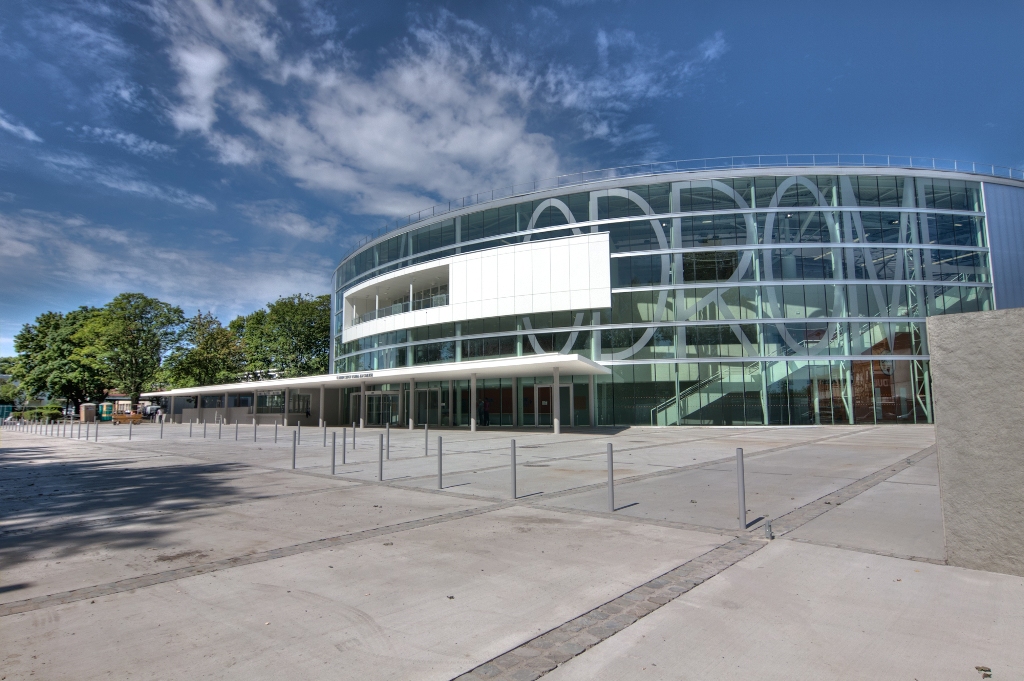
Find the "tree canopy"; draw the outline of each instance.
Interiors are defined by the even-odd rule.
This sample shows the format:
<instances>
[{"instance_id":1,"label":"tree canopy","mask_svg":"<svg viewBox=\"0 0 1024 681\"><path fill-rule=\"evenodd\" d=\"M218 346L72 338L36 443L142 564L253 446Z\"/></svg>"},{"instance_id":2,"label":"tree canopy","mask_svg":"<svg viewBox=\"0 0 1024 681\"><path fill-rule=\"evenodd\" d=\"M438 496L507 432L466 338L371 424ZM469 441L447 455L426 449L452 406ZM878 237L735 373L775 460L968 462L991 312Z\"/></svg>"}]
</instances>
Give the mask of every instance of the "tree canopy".
<instances>
[{"instance_id":1,"label":"tree canopy","mask_svg":"<svg viewBox=\"0 0 1024 681\"><path fill-rule=\"evenodd\" d=\"M18 403L37 395L68 401L77 408L84 401L102 401L111 389L127 394L136 405L142 392L159 387L189 387L277 377L294 377L326 373L329 369L330 327L330 296L295 295L283 297L250 314L237 317L226 327L210 312L199 311L187 320L179 307L139 293L122 293L101 308L85 307L66 313L45 311L15 337L16 358L0 358L0 373L11 373L16 380L0 387L0 401Z\"/></svg>"},{"instance_id":2,"label":"tree canopy","mask_svg":"<svg viewBox=\"0 0 1024 681\"><path fill-rule=\"evenodd\" d=\"M95 368L102 373L110 385L130 397L133 405L138 403L139 396L157 376L162 360L177 344L184 324L184 316L180 308L139 293L121 293L104 306L86 324L80 333L86 345L83 353Z\"/></svg>"},{"instance_id":3,"label":"tree canopy","mask_svg":"<svg viewBox=\"0 0 1024 681\"><path fill-rule=\"evenodd\" d=\"M100 313L97 308L82 307L69 313L47 312L38 316L34 323L25 325L14 339L14 346L19 355L11 371L19 381L24 392L30 396L46 394L53 398L65 399L77 408L82 402L102 400L106 395L108 383L102 369L89 359L87 349L88 342L82 332Z\"/></svg>"},{"instance_id":4,"label":"tree canopy","mask_svg":"<svg viewBox=\"0 0 1024 681\"><path fill-rule=\"evenodd\" d=\"M246 358L245 372L255 379L275 375L281 377L294 377L327 373L329 369L330 331L330 295L312 296L307 294L284 297L249 315L238 317L229 326L241 338Z\"/></svg>"},{"instance_id":5,"label":"tree canopy","mask_svg":"<svg viewBox=\"0 0 1024 681\"><path fill-rule=\"evenodd\" d=\"M188 387L234 382L246 365L240 340L230 329L223 327L220 321L210 313L199 312L188 320L182 333L179 344L172 350L164 363L164 373L173 387Z\"/></svg>"}]
</instances>

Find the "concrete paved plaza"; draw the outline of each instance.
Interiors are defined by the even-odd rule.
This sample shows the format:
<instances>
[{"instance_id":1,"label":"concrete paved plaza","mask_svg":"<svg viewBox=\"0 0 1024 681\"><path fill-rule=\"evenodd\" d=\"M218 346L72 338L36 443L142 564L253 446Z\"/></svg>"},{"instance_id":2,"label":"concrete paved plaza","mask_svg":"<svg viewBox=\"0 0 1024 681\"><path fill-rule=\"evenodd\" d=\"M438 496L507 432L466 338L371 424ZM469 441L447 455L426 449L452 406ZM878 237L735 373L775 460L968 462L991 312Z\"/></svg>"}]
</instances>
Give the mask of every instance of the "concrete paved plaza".
<instances>
[{"instance_id":1,"label":"concrete paved plaza","mask_svg":"<svg viewBox=\"0 0 1024 681\"><path fill-rule=\"evenodd\" d=\"M293 471L291 430L262 428L222 428L173 425L134 427L102 425L98 442L4 429L0 437L0 676L5 680L121 678L464 679L980 679L988 667L994 680L1024 677L1024 578L945 566L933 428L923 426L584 430L556 436L546 432L392 430L383 483L376 481L378 430L348 431L344 465L339 428L335 476L331 474L331 432L304 428ZM735 448L745 449L748 529L738 528ZM607 510L606 443L615 446L616 512ZM517 439L517 499L511 498L510 438ZM437 490L437 436L443 437L443 490ZM766 540L762 518L772 518L776 539Z\"/></svg>"}]
</instances>

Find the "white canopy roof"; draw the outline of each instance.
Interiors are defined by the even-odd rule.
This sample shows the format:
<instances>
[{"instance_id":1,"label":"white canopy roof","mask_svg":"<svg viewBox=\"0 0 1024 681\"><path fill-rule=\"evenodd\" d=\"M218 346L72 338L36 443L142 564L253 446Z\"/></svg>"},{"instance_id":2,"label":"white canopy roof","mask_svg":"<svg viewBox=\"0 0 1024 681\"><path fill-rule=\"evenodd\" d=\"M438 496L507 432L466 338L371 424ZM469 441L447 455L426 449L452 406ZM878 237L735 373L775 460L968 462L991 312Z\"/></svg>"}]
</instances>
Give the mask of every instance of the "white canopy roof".
<instances>
[{"instance_id":1,"label":"white canopy roof","mask_svg":"<svg viewBox=\"0 0 1024 681\"><path fill-rule=\"evenodd\" d=\"M611 373L610 369L578 354L549 353L541 355L466 361L345 374L329 374L294 378L244 382L142 393L142 397L185 396L273 390L288 388L350 387L365 383L369 384L458 380L469 380L474 374L478 379L523 377L549 375L557 369L561 375L606 375Z\"/></svg>"}]
</instances>

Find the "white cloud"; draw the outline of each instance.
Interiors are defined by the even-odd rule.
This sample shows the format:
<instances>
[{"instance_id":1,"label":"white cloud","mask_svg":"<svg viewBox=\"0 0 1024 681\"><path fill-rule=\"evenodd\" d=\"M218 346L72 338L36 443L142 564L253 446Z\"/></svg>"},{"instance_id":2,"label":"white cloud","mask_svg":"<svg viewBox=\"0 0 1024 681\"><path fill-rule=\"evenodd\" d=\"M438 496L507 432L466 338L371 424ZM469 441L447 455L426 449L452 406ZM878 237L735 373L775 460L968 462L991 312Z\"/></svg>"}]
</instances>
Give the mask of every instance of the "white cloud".
<instances>
[{"instance_id":1,"label":"white cloud","mask_svg":"<svg viewBox=\"0 0 1024 681\"><path fill-rule=\"evenodd\" d=\"M166 156L176 151L171 146L143 138L133 133L109 128L103 128L85 125L80 128L86 136L97 141L116 145L134 154L142 156L159 157Z\"/></svg>"},{"instance_id":2,"label":"white cloud","mask_svg":"<svg viewBox=\"0 0 1024 681\"><path fill-rule=\"evenodd\" d=\"M328 292L333 261L325 257L290 254L279 249L231 251L228 245L214 251L165 242L156 243L142 234L131 234L72 215L34 211L0 212L0 251L8 257L0 271L0 288L23 301L40 301L31 307L40 310L68 290L87 291L79 303L101 304L122 291L141 291L187 309L209 309L226 319L238 314L247 313L280 296L303 291Z\"/></svg>"},{"instance_id":3,"label":"white cloud","mask_svg":"<svg viewBox=\"0 0 1024 681\"><path fill-rule=\"evenodd\" d=\"M178 188L153 183L138 177L135 171L129 168L101 165L82 155L58 154L40 156L41 161L50 169L62 177L76 181L90 183L96 183L114 190L173 203L187 208L213 210L215 205L204 197Z\"/></svg>"},{"instance_id":4,"label":"white cloud","mask_svg":"<svg viewBox=\"0 0 1024 681\"><path fill-rule=\"evenodd\" d=\"M0 129L4 130L27 141L36 142L41 142L43 141L37 134L27 127L16 123L10 120L2 109L0 109Z\"/></svg>"},{"instance_id":5,"label":"white cloud","mask_svg":"<svg viewBox=\"0 0 1024 681\"><path fill-rule=\"evenodd\" d=\"M209 132L213 124L217 120L214 99L217 90L224 81L223 73L228 64L226 56L218 50L207 45L195 44L175 48L172 54L173 62L182 77L178 87L182 102L172 110L172 118L175 125L179 130L186 131Z\"/></svg>"},{"instance_id":6,"label":"white cloud","mask_svg":"<svg viewBox=\"0 0 1024 681\"><path fill-rule=\"evenodd\" d=\"M279 31L290 30L267 3L240 5L199 0L189 3L167 0L156 13L169 38L171 61L179 75L179 100L170 113L180 132L201 134L224 164L272 163L304 188L342 195L353 211L398 217L468 192L530 182L557 174L560 164L554 138L531 130L530 119L536 115L574 120L584 135L619 145L653 138L650 126L626 126L624 115L645 102L674 94L680 84L724 52L725 42L719 34L688 59L647 44L628 31L600 31L595 42L601 68L594 72L553 63L539 70L525 53L506 48L487 29L442 10L428 20L415 23L406 40L391 48L379 66L370 71L347 54L328 57L318 48L294 54L282 52ZM273 103L254 93L253 75L271 90L288 93ZM320 16L313 33L332 25L311 2L305 2L307 23Z\"/></svg>"},{"instance_id":7,"label":"white cloud","mask_svg":"<svg viewBox=\"0 0 1024 681\"><path fill-rule=\"evenodd\" d=\"M318 242L327 241L335 233L337 226L337 219L330 217L318 222L312 221L299 213L300 208L293 203L275 200L268 200L238 206L240 210L251 220L256 224L295 238Z\"/></svg>"},{"instance_id":8,"label":"white cloud","mask_svg":"<svg viewBox=\"0 0 1024 681\"><path fill-rule=\"evenodd\" d=\"M38 61L36 68L62 92L71 108L76 109L91 106L93 112L103 116L113 108L141 109L145 107L142 88L132 80L130 73L136 56L130 46L112 29L115 19L130 20L129 16L134 10L122 6L114 9L100 2L64 3L58 8L51 3L36 3L40 7L21 24L32 39L31 45L25 47L26 57L30 54Z\"/></svg>"},{"instance_id":9,"label":"white cloud","mask_svg":"<svg viewBox=\"0 0 1024 681\"><path fill-rule=\"evenodd\" d=\"M310 28L312 34L318 36L327 35L337 30L337 22L334 16L321 7L316 0L301 0L301 6L304 17Z\"/></svg>"}]
</instances>

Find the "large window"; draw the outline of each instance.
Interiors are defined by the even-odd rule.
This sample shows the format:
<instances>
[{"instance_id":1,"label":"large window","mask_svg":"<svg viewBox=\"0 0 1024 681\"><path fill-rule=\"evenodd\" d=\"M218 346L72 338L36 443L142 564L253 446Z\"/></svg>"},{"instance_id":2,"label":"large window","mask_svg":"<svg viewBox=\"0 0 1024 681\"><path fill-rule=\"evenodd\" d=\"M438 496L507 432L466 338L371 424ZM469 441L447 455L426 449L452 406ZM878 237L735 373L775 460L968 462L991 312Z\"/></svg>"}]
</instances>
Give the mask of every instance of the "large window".
<instances>
[{"instance_id":1,"label":"large window","mask_svg":"<svg viewBox=\"0 0 1024 681\"><path fill-rule=\"evenodd\" d=\"M927 387L928 358L923 319L930 315L993 309L993 294L981 183L959 179L860 173L830 175L771 175L698 179L684 175L658 182L586 189L486 206L399 233L348 258L338 270L338 292L384 272L460 252L571 234L572 223L592 221L593 229L610 233L612 308L476 319L381 334L334 345L337 371L376 369L552 352L577 352L614 368L614 376L597 382L600 424L927 422L931 417ZM413 296L423 301L446 294L438 289Z\"/></svg>"},{"instance_id":2,"label":"large window","mask_svg":"<svg viewBox=\"0 0 1024 681\"><path fill-rule=\"evenodd\" d=\"M289 398L288 413L308 413L310 410L311 400L311 396L307 394L302 394L295 392L291 392Z\"/></svg>"},{"instance_id":3,"label":"large window","mask_svg":"<svg viewBox=\"0 0 1024 681\"><path fill-rule=\"evenodd\" d=\"M257 394L256 414L284 413L284 391L269 391L267 392L261 392Z\"/></svg>"}]
</instances>

